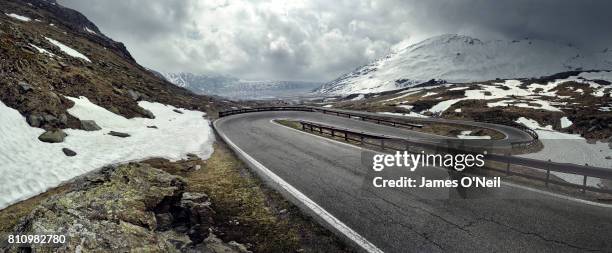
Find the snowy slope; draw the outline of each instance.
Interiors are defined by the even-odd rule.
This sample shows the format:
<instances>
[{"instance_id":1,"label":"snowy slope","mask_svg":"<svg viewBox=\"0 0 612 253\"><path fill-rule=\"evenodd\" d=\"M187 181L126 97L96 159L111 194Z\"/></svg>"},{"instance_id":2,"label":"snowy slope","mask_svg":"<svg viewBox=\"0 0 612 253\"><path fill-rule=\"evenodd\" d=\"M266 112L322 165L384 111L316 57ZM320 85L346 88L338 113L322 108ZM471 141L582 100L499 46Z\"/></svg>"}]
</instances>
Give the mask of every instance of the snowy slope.
<instances>
[{"instance_id":1,"label":"snowy slope","mask_svg":"<svg viewBox=\"0 0 612 253\"><path fill-rule=\"evenodd\" d=\"M19 201L43 192L49 188L54 187L69 179L110 164L139 160L151 157L161 157L173 160L185 158L188 153L193 153L206 160L213 152L212 143L214 139L208 120L203 118L204 113L181 109L182 114L175 112L174 107L161 104L141 101L138 105L150 111L157 117L153 119L138 118L126 119L92 103L86 97L68 98L76 103L68 112L81 120L95 120L103 130L90 132L71 129L65 131L68 135L63 143L43 143L36 138L46 130L30 127L20 113L0 102L0 138L5 141L0 142L0 172L3 176L0 179L0 209ZM129 138L121 138L108 135L109 130L131 134ZM62 148L68 148L78 152L76 156L68 157L62 152ZM154 125L158 128L149 128Z\"/></svg>"},{"instance_id":2,"label":"snowy slope","mask_svg":"<svg viewBox=\"0 0 612 253\"><path fill-rule=\"evenodd\" d=\"M578 48L573 46L539 40L491 41L482 41L478 39L460 35L441 35L397 50L382 58L358 69L322 86L318 91L322 93L335 94L368 93L385 91L409 86L433 79L440 79L452 82L463 82L489 80L499 78L507 79L512 78L539 77L569 70L584 69L612 69L612 55L609 49L596 52L583 52Z\"/></svg>"}]
</instances>

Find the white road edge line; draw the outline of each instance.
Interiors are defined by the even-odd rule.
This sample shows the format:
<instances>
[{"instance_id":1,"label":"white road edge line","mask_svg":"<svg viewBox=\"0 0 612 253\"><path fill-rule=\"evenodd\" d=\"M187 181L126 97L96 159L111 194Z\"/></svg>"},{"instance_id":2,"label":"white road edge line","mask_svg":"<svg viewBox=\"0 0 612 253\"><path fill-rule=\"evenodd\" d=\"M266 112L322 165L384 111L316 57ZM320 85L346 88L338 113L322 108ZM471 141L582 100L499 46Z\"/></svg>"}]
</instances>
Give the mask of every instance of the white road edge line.
<instances>
[{"instance_id":1,"label":"white road edge line","mask_svg":"<svg viewBox=\"0 0 612 253\"><path fill-rule=\"evenodd\" d=\"M612 208L611 204L600 203L578 198L537 189L526 186L516 184L503 181L502 180L502 184L512 187L534 192L544 195L550 196L565 200L593 206L601 207L606 208ZM355 145L328 138L311 133L298 130L278 123L273 121L275 120L270 120L271 123L287 128L300 133L312 135L312 136L323 139L329 141L350 146L359 149L364 149L363 147L355 146ZM368 149L369 150L377 153L382 154L381 152ZM447 169L434 167L434 168L442 170L446 170Z\"/></svg>"},{"instance_id":2,"label":"white road edge line","mask_svg":"<svg viewBox=\"0 0 612 253\"><path fill-rule=\"evenodd\" d=\"M223 133L219 131L216 124L217 120L212 123L217 132L226 143L267 176L290 194L297 199L331 226L336 229L345 236L368 252L373 253L381 253L384 252L367 240L331 214L298 190L271 171L241 149L235 144Z\"/></svg>"}]
</instances>

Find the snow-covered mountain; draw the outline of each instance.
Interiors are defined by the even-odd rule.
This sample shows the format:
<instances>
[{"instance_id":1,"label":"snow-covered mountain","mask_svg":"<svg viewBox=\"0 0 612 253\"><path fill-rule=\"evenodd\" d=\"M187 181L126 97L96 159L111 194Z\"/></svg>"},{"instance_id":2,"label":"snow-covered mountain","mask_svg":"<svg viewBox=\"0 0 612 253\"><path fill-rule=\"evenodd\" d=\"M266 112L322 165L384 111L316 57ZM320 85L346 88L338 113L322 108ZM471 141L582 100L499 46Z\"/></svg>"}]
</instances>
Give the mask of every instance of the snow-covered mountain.
<instances>
[{"instance_id":1,"label":"snow-covered mountain","mask_svg":"<svg viewBox=\"0 0 612 253\"><path fill-rule=\"evenodd\" d=\"M186 88L196 93L201 94L216 95L236 99L263 99L292 97L305 95L320 87L321 83L316 82L296 81L249 81L229 76L213 74L214 75L203 75L181 72L183 73L167 73L163 74L166 79L178 86Z\"/></svg>"},{"instance_id":2,"label":"snow-covered mountain","mask_svg":"<svg viewBox=\"0 0 612 253\"><path fill-rule=\"evenodd\" d=\"M539 77L565 71L586 69L612 69L612 50L603 49L597 52L586 52L575 46L540 40L532 40L528 39L508 41L497 40L485 41L466 36L452 34L437 36L392 52L386 56L377 60L320 87L317 91L328 94L370 93L396 89L413 85L433 79L439 79L451 82L463 82L487 80L501 78Z\"/></svg>"}]
</instances>

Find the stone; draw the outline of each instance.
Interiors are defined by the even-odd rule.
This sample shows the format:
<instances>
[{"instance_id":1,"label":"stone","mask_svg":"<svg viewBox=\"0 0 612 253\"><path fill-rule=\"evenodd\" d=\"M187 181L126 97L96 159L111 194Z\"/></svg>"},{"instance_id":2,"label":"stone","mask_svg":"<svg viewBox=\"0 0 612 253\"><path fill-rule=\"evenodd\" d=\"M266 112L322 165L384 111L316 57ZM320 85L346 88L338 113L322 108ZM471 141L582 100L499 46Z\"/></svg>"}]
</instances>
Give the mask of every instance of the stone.
<instances>
[{"instance_id":1,"label":"stone","mask_svg":"<svg viewBox=\"0 0 612 253\"><path fill-rule=\"evenodd\" d=\"M248 253L252 251L249 251L245 245L238 243L234 241L231 241L227 244L229 245L233 248L239 252L244 253Z\"/></svg>"},{"instance_id":2,"label":"stone","mask_svg":"<svg viewBox=\"0 0 612 253\"><path fill-rule=\"evenodd\" d=\"M65 155L69 157L72 157L77 155L78 154L74 151L67 148L63 148L62 150Z\"/></svg>"},{"instance_id":3,"label":"stone","mask_svg":"<svg viewBox=\"0 0 612 253\"><path fill-rule=\"evenodd\" d=\"M610 156L606 156L605 159L610 160L612 159L612 157Z\"/></svg>"},{"instance_id":4,"label":"stone","mask_svg":"<svg viewBox=\"0 0 612 253\"><path fill-rule=\"evenodd\" d=\"M38 127L42 126L42 125L44 121L43 117L39 115L33 114L29 114L27 118L27 122L28 122L30 126L34 127Z\"/></svg>"},{"instance_id":5,"label":"stone","mask_svg":"<svg viewBox=\"0 0 612 253\"><path fill-rule=\"evenodd\" d=\"M54 115L48 114L44 114L43 117L44 121L48 123L56 122L58 119Z\"/></svg>"},{"instance_id":6,"label":"stone","mask_svg":"<svg viewBox=\"0 0 612 253\"><path fill-rule=\"evenodd\" d=\"M56 129L58 130L51 130L47 131L39 136L38 139L43 142L52 143L60 143L64 141L64 139L67 135L60 129Z\"/></svg>"},{"instance_id":7,"label":"stone","mask_svg":"<svg viewBox=\"0 0 612 253\"><path fill-rule=\"evenodd\" d=\"M145 109L143 111L144 116L147 118L151 119L155 119L155 115L149 110Z\"/></svg>"},{"instance_id":8,"label":"stone","mask_svg":"<svg viewBox=\"0 0 612 253\"><path fill-rule=\"evenodd\" d=\"M142 97L140 93L131 89L129 90L128 91L128 96L132 99L136 101L137 101Z\"/></svg>"},{"instance_id":9,"label":"stone","mask_svg":"<svg viewBox=\"0 0 612 253\"><path fill-rule=\"evenodd\" d=\"M86 131L96 131L101 130L101 128L95 121L91 120L81 120L81 128Z\"/></svg>"},{"instance_id":10,"label":"stone","mask_svg":"<svg viewBox=\"0 0 612 253\"><path fill-rule=\"evenodd\" d=\"M67 124L68 120L68 119L67 115L62 113L59 117L58 119L61 124Z\"/></svg>"},{"instance_id":11,"label":"stone","mask_svg":"<svg viewBox=\"0 0 612 253\"><path fill-rule=\"evenodd\" d=\"M181 114L183 114L183 112L177 109L173 109L174 112Z\"/></svg>"},{"instance_id":12,"label":"stone","mask_svg":"<svg viewBox=\"0 0 612 253\"><path fill-rule=\"evenodd\" d=\"M59 96L54 92L50 92L52 91L48 92L48 94L50 98L53 102L58 104L61 103L61 100Z\"/></svg>"},{"instance_id":13,"label":"stone","mask_svg":"<svg viewBox=\"0 0 612 253\"><path fill-rule=\"evenodd\" d=\"M113 87L113 92L115 92L117 94L122 95L124 93L123 90L120 89L116 87Z\"/></svg>"},{"instance_id":14,"label":"stone","mask_svg":"<svg viewBox=\"0 0 612 253\"><path fill-rule=\"evenodd\" d=\"M157 229L161 231L165 231L171 229L172 224L173 222L173 218L172 214L168 213L161 213L155 215L157 223Z\"/></svg>"},{"instance_id":15,"label":"stone","mask_svg":"<svg viewBox=\"0 0 612 253\"><path fill-rule=\"evenodd\" d=\"M18 84L23 92L27 92L33 90L33 87L29 84L25 82L18 82Z\"/></svg>"},{"instance_id":16,"label":"stone","mask_svg":"<svg viewBox=\"0 0 612 253\"><path fill-rule=\"evenodd\" d=\"M242 252L240 251L234 247L228 244L223 243L221 240L212 233L209 234L209 235L204 241L205 244L207 249L212 252L219 252L236 253Z\"/></svg>"},{"instance_id":17,"label":"stone","mask_svg":"<svg viewBox=\"0 0 612 253\"><path fill-rule=\"evenodd\" d=\"M185 156L187 156L187 160L192 161L201 159L198 156L192 153L189 153Z\"/></svg>"},{"instance_id":18,"label":"stone","mask_svg":"<svg viewBox=\"0 0 612 253\"><path fill-rule=\"evenodd\" d=\"M114 136L122 138L126 138L131 136L130 134L119 132L114 131L110 131L108 134L112 136Z\"/></svg>"},{"instance_id":19,"label":"stone","mask_svg":"<svg viewBox=\"0 0 612 253\"><path fill-rule=\"evenodd\" d=\"M150 126L147 126L147 128L154 129L158 129L158 127L154 125Z\"/></svg>"}]
</instances>

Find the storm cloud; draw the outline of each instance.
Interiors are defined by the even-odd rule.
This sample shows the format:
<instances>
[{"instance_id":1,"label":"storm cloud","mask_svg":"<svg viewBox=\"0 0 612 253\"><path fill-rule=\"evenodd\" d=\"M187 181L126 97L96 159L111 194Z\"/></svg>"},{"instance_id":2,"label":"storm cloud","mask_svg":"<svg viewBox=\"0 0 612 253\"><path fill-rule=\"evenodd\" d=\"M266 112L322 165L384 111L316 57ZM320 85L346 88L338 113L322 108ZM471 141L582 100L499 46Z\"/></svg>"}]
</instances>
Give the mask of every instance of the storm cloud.
<instances>
[{"instance_id":1,"label":"storm cloud","mask_svg":"<svg viewBox=\"0 0 612 253\"><path fill-rule=\"evenodd\" d=\"M147 67L164 72L223 73L246 79L297 80L327 81L386 54L393 48L413 43L431 36L448 33L462 34L484 39L511 39L534 38L570 44L589 50L602 50L612 46L612 2L601 0L510 0L506 1L462 0L435 0L429 1L407 0L299 0L293 1L273 0L126 0L59 0L60 4L80 11L98 25L102 32L118 41L124 42L137 61Z\"/></svg>"}]
</instances>

